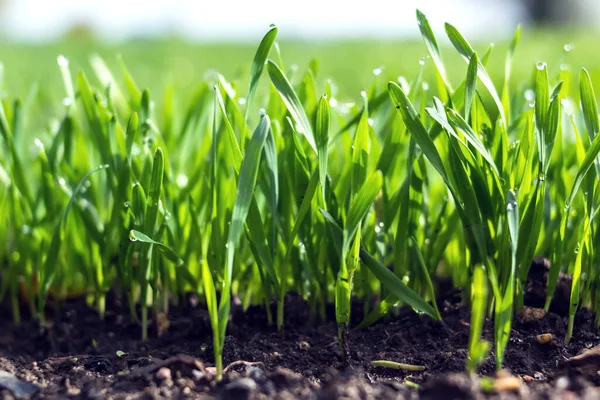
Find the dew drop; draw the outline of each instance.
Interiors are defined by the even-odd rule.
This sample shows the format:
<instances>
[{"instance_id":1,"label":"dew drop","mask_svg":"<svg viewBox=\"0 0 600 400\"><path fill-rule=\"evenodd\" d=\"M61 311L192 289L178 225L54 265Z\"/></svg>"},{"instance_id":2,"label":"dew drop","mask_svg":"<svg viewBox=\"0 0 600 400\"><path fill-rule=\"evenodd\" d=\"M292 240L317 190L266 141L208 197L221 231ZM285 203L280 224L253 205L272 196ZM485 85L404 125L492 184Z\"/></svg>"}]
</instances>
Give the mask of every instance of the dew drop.
<instances>
[{"instance_id":1,"label":"dew drop","mask_svg":"<svg viewBox=\"0 0 600 400\"><path fill-rule=\"evenodd\" d=\"M261 108L259 112L259 115L262 117L266 116L266 112L264 108Z\"/></svg>"},{"instance_id":2,"label":"dew drop","mask_svg":"<svg viewBox=\"0 0 600 400\"><path fill-rule=\"evenodd\" d=\"M330 108L331 107L336 107L338 104L337 99L336 99L332 97L329 101Z\"/></svg>"},{"instance_id":3,"label":"dew drop","mask_svg":"<svg viewBox=\"0 0 600 400\"><path fill-rule=\"evenodd\" d=\"M512 202L508 202L507 207L507 211L510 211L508 212L515 210L517 207L517 202L515 201L510 201Z\"/></svg>"},{"instance_id":4,"label":"dew drop","mask_svg":"<svg viewBox=\"0 0 600 400\"><path fill-rule=\"evenodd\" d=\"M40 150L44 150L44 146L40 139L36 138L34 139L34 143Z\"/></svg>"},{"instance_id":5,"label":"dew drop","mask_svg":"<svg viewBox=\"0 0 600 400\"><path fill-rule=\"evenodd\" d=\"M563 48L565 52L569 52L573 50L574 49L574 45L572 43L568 43L564 45Z\"/></svg>"},{"instance_id":6,"label":"dew drop","mask_svg":"<svg viewBox=\"0 0 600 400\"><path fill-rule=\"evenodd\" d=\"M362 90L360 94L361 94L361 97L365 98L367 95L366 91Z\"/></svg>"},{"instance_id":7,"label":"dew drop","mask_svg":"<svg viewBox=\"0 0 600 400\"><path fill-rule=\"evenodd\" d=\"M540 173L538 176L538 180L543 182L544 180L545 182L545 175L544 173Z\"/></svg>"},{"instance_id":8,"label":"dew drop","mask_svg":"<svg viewBox=\"0 0 600 400\"><path fill-rule=\"evenodd\" d=\"M176 182L179 188L183 188L187 186L189 181L188 177L184 174L179 173L176 179Z\"/></svg>"},{"instance_id":9,"label":"dew drop","mask_svg":"<svg viewBox=\"0 0 600 400\"><path fill-rule=\"evenodd\" d=\"M247 99L244 97L240 97L238 100L238 104L243 105L245 105L247 103Z\"/></svg>"},{"instance_id":10,"label":"dew drop","mask_svg":"<svg viewBox=\"0 0 600 400\"><path fill-rule=\"evenodd\" d=\"M538 62L536 66L538 70L542 71L542 70L546 69L547 64L544 62Z\"/></svg>"},{"instance_id":11,"label":"dew drop","mask_svg":"<svg viewBox=\"0 0 600 400\"><path fill-rule=\"evenodd\" d=\"M528 90L525 90L524 95L525 99L530 102L535 100L535 94L534 90L530 89L526 89Z\"/></svg>"},{"instance_id":12,"label":"dew drop","mask_svg":"<svg viewBox=\"0 0 600 400\"><path fill-rule=\"evenodd\" d=\"M69 60L65 57L63 55L59 55L57 58L57 62L60 68L61 67L68 67L69 63Z\"/></svg>"},{"instance_id":13,"label":"dew drop","mask_svg":"<svg viewBox=\"0 0 600 400\"><path fill-rule=\"evenodd\" d=\"M58 181L59 185L64 186L66 185L66 182L64 178L59 178Z\"/></svg>"},{"instance_id":14,"label":"dew drop","mask_svg":"<svg viewBox=\"0 0 600 400\"><path fill-rule=\"evenodd\" d=\"M424 66L426 61L426 58L421 58L419 61L419 65Z\"/></svg>"},{"instance_id":15,"label":"dew drop","mask_svg":"<svg viewBox=\"0 0 600 400\"><path fill-rule=\"evenodd\" d=\"M374 120L372 118L368 118L368 125L372 127L374 126Z\"/></svg>"},{"instance_id":16,"label":"dew drop","mask_svg":"<svg viewBox=\"0 0 600 400\"><path fill-rule=\"evenodd\" d=\"M62 101L63 106L68 107L72 105L72 99L69 97L65 97Z\"/></svg>"},{"instance_id":17,"label":"dew drop","mask_svg":"<svg viewBox=\"0 0 600 400\"><path fill-rule=\"evenodd\" d=\"M428 83L427 82L423 82L422 87L422 88L424 91L428 91L430 87Z\"/></svg>"},{"instance_id":18,"label":"dew drop","mask_svg":"<svg viewBox=\"0 0 600 400\"><path fill-rule=\"evenodd\" d=\"M133 232L134 231L130 231L129 236L130 241L135 242L138 240L135 236Z\"/></svg>"},{"instance_id":19,"label":"dew drop","mask_svg":"<svg viewBox=\"0 0 600 400\"><path fill-rule=\"evenodd\" d=\"M383 70L383 67L381 66L379 67L378 67L373 70L373 74L376 76L382 75L381 74Z\"/></svg>"}]
</instances>

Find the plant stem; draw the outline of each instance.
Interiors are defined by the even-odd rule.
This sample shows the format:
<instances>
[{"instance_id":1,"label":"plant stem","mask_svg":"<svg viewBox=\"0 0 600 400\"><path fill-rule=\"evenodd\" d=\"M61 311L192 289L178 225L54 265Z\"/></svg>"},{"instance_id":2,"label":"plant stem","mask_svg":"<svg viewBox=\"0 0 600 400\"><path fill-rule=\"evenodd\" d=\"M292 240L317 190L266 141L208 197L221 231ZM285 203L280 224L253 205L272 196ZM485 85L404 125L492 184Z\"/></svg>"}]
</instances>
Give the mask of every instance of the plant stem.
<instances>
[{"instance_id":1,"label":"plant stem","mask_svg":"<svg viewBox=\"0 0 600 400\"><path fill-rule=\"evenodd\" d=\"M283 333L284 325L284 310L285 292L281 289L279 299L277 303L277 329L278 333L282 334ZM282 284L283 286L283 281Z\"/></svg>"},{"instance_id":2,"label":"plant stem","mask_svg":"<svg viewBox=\"0 0 600 400\"><path fill-rule=\"evenodd\" d=\"M11 286L11 304L12 310L13 320L16 325L19 325L21 322L20 308L18 294L18 279L12 279Z\"/></svg>"}]
</instances>

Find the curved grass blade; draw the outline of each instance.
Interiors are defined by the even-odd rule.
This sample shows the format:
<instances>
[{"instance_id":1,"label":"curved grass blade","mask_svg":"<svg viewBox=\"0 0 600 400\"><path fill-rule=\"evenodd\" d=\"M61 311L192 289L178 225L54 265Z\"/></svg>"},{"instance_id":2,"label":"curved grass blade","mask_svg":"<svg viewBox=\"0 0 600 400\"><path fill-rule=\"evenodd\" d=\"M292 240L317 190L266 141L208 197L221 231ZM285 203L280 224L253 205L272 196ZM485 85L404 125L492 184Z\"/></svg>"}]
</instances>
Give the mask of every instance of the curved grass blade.
<instances>
[{"instance_id":1,"label":"curved grass blade","mask_svg":"<svg viewBox=\"0 0 600 400\"><path fill-rule=\"evenodd\" d=\"M435 292L431 278L428 270L422 253L415 238L411 236L410 238L410 242L417 255L418 263L421 269L421 273L425 279L425 282L427 286L431 300L434 309L438 320L442 320L442 318L437 305L435 296Z\"/></svg>"},{"instance_id":2,"label":"curved grass blade","mask_svg":"<svg viewBox=\"0 0 600 400\"><path fill-rule=\"evenodd\" d=\"M159 250L164 253L166 258L174 263L178 266L182 266L184 263L183 261L172 248L160 242L154 240L147 235L139 231L135 230L130 230L129 235L130 241L135 242L139 242L148 244L152 244Z\"/></svg>"},{"instance_id":3,"label":"curved grass blade","mask_svg":"<svg viewBox=\"0 0 600 400\"><path fill-rule=\"evenodd\" d=\"M465 89L464 112L465 116L464 120L468 121L471 110L472 105L476 92L477 77L478 59L477 54L474 52L470 59L468 67L467 74Z\"/></svg>"},{"instance_id":4,"label":"curved grass blade","mask_svg":"<svg viewBox=\"0 0 600 400\"><path fill-rule=\"evenodd\" d=\"M316 116L315 137L318 156L319 179L321 187L323 200L326 198L326 184L327 178L328 156L329 135L330 121L330 107L327 95L323 95L319 102Z\"/></svg>"},{"instance_id":5,"label":"curved grass blade","mask_svg":"<svg viewBox=\"0 0 600 400\"><path fill-rule=\"evenodd\" d=\"M260 121L246 149L240 170L236 199L232 213L226 247L224 279L224 285L221 296L218 313L219 315L219 348L215 350L215 357L218 351L222 352L230 308L234 256L237 245L241 236L244 231L244 225L254 196L254 192L258 175L260 161L266 139L270 129L270 120L268 116L263 113ZM216 373L221 376L222 370Z\"/></svg>"},{"instance_id":6,"label":"curved grass blade","mask_svg":"<svg viewBox=\"0 0 600 400\"><path fill-rule=\"evenodd\" d=\"M422 37L431 56L437 71L449 93L453 91L446 73L440 50L436 39L432 29L425 15L417 8L416 13L418 24Z\"/></svg>"},{"instance_id":7,"label":"curved grass blade","mask_svg":"<svg viewBox=\"0 0 600 400\"><path fill-rule=\"evenodd\" d=\"M43 313L46 296L54 279L57 269L58 260L63 239L65 227L69 212L82 188L89 178L94 173L108 168L108 165L102 165L85 174L75 187L73 191L70 199L66 207L60 217L57 224L54 229L50 245L46 254L46 258L42 268L40 270L40 275L39 279L41 291L39 295L38 311L41 318L43 318Z\"/></svg>"},{"instance_id":8,"label":"curved grass blade","mask_svg":"<svg viewBox=\"0 0 600 400\"><path fill-rule=\"evenodd\" d=\"M436 312L434 308L415 292L402 282L402 280L365 250L361 248L360 253L360 257L362 261L377 278L384 287L392 294L405 303L409 305L419 312L425 313L435 320L439 320Z\"/></svg>"},{"instance_id":9,"label":"curved grass blade","mask_svg":"<svg viewBox=\"0 0 600 400\"><path fill-rule=\"evenodd\" d=\"M317 147L312 129L308 118L299 100L290 83L276 63L271 60L267 61L267 70L273 84L279 93L288 110L304 136L315 153L318 153Z\"/></svg>"},{"instance_id":10,"label":"curved grass blade","mask_svg":"<svg viewBox=\"0 0 600 400\"><path fill-rule=\"evenodd\" d=\"M250 110L255 96L258 83L264 69L265 63L271 50L272 46L275 41L278 31L277 27L273 26L265 35L260 43L255 55L250 73L250 83L246 106L245 117L246 121Z\"/></svg>"},{"instance_id":11,"label":"curved grass blade","mask_svg":"<svg viewBox=\"0 0 600 400\"><path fill-rule=\"evenodd\" d=\"M589 73L584 67L580 74L580 88L581 106L583 113L583 115L590 140L594 139L600 130L598 112L598 108L592 82Z\"/></svg>"},{"instance_id":12,"label":"curved grass blade","mask_svg":"<svg viewBox=\"0 0 600 400\"><path fill-rule=\"evenodd\" d=\"M471 46L455 27L447 23L445 25L446 32L448 37L455 48L467 63L469 62L474 52ZM495 87L485 68L481 62L478 62L478 77L487 89L491 96L498 110L500 117L506 127L506 118L501 100Z\"/></svg>"},{"instance_id":13,"label":"curved grass blade","mask_svg":"<svg viewBox=\"0 0 600 400\"><path fill-rule=\"evenodd\" d=\"M395 82L391 82L387 85L390 96L396 107L400 112L404 120L407 127L424 154L433 166L447 183L451 187L446 171L439 153L433 141L420 120L419 116L403 90Z\"/></svg>"},{"instance_id":14,"label":"curved grass blade","mask_svg":"<svg viewBox=\"0 0 600 400\"><path fill-rule=\"evenodd\" d=\"M354 236L358 229L360 222L364 219L380 191L383 184L383 176L380 171L376 171L364 184L351 202L348 213L344 230L344 236L346 245L342 247L347 249L349 245L348 241ZM347 253L347 251L343 251L343 255Z\"/></svg>"}]
</instances>

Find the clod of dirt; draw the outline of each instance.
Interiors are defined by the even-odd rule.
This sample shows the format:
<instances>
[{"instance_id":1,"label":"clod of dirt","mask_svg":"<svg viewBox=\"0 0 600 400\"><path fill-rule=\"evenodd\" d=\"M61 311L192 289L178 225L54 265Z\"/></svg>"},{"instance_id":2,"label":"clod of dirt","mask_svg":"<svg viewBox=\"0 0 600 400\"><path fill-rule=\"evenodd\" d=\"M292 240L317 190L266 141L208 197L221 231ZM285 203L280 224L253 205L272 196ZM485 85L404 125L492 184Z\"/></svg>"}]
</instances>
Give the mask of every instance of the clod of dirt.
<instances>
[{"instance_id":1,"label":"clod of dirt","mask_svg":"<svg viewBox=\"0 0 600 400\"><path fill-rule=\"evenodd\" d=\"M0 388L7 390L18 400L26 400L30 398L39 390L38 386L28 382L23 381L19 379L14 375L8 372L4 371L0 371Z\"/></svg>"},{"instance_id":2,"label":"clod of dirt","mask_svg":"<svg viewBox=\"0 0 600 400\"><path fill-rule=\"evenodd\" d=\"M517 315L517 321L523 324L531 323L542 319L547 315L543 308L535 308L527 306L524 306Z\"/></svg>"},{"instance_id":3,"label":"clod of dirt","mask_svg":"<svg viewBox=\"0 0 600 400\"><path fill-rule=\"evenodd\" d=\"M600 393L587 382L583 378L570 375L570 376L559 377L555 384L555 390L552 398L561 399L577 399L588 400L600 398Z\"/></svg>"},{"instance_id":4,"label":"clod of dirt","mask_svg":"<svg viewBox=\"0 0 600 400\"><path fill-rule=\"evenodd\" d=\"M597 376L600 369L600 345L598 345L580 354L570 358L563 363L562 368L571 371L576 371L589 376Z\"/></svg>"},{"instance_id":5,"label":"clod of dirt","mask_svg":"<svg viewBox=\"0 0 600 400\"><path fill-rule=\"evenodd\" d=\"M481 389L479 379L475 376L457 373L437 377L427 381L423 386L420 395L422 400L435 400L439 399L454 400L477 400L483 398L481 394Z\"/></svg>"},{"instance_id":6,"label":"clod of dirt","mask_svg":"<svg viewBox=\"0 0 600 400\"><path fill-rule=\"evenodd\" d=\"M531 307L538 308L544 308L547 295L547 288L549 273L551 265L550 261L546 258L542 257L536 257L532 262L525 285L524 296L524 304ZM571 287L571 276L560 272L556 285L555 292L550 305L550 311L559 315L564 316L568 314L569 310L569 303Z\"/></svg>"}]
</instances>

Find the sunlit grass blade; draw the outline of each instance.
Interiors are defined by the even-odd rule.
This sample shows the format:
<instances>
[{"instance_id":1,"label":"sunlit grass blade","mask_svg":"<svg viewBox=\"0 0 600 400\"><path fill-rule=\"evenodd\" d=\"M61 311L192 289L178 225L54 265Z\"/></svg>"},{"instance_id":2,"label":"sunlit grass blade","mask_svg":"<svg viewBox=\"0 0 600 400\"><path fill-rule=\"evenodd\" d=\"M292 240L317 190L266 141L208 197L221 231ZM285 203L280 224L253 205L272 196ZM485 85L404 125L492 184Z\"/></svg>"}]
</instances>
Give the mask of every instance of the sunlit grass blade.
<instances>
[{"instance_id":1,"label":"sunlit grass blade","mask_svg":"<svg viewBox=\"0 0 600 400\"><path fill-rule=\"evenodd\" d=\"M330 108L329 101L326 95L323 95L319 101L316 118L315 137L317 147L318 157L319 181L321 186L322 196L324 200L326 197L326 187L329 145L330 112Z\"/></svg>"},{"instance_id":2,"label":"sunlit grass blade","mask_svg":"<svg viewBox=\"0 0 600 400\"><path fill-rule=\"evenodd\" d=\"M307 141L315 153L318 153L313 131L308 118L299 100L290 83L281 70L273 61L269 60L267 64L267 69L272 82L278 91L281 97L292 117L298 126L299 130L305 137Z\"/></svg>"},{"instance_id":3,"label":"sunlit grass blade","mask_svg":"<svg viewBox=\"0 0 600 400\"><path fill-rule=\"evenodd\" d=\"M474 372L482 364L489 351L490 345L487 341L482 339L481 335L483 330L485 319L487 303L487 280L485 271L480 265L474 269L472 281L471 298L471 325L468 346L467 371Z\"/></svg>"},{"instance_id":4,"label":"sunlit grass blade","mask_svg":"<svg viewBox=\"0 0 600 400\"><path fill-rule=\"evenodd\" d=\"M477 54L473 53L469 62L468 66L465 90L464 110L465 120L468 121L474 97L476 93L477 76L478 60Z\"/></svg>"},{"instance_id":5,"label":"sunlit grass blade","mask_svg":"<svg viewBox=\"0 0 600 400\"><path fill-rule=\"evenodd\" d=\"M250 76L249 92L248 93L246 103L245 119L246 121L256 94L258 83L264 69L264 66L277 35L278 29L273 25L270 30L266 33L258 47L253 61Z\"/></svg>"},{"instance_id":6,"label":"sunlit grass blade","mask_svg":"<svg viewBox=\"0 0 600 400\"><path fill-rule=\"evenodd\" d=\"M471 46L455 27L447 23L445 25L446 32L448 37L455 48L467 63L469 62L474 52ZM478 64L478 77L489 92L498 110L500 118L506 127L506 116L504 115L504 111L502 103L495 87L485 68L480 61Z\"/></svg>"},{"instance_id":7,"label":"sunlit grass blade","mask_svg":"<svg viewBox=\"0 0 600 400\"><path fill-rule=\"evenodd\" d=\"M411 289L399 278L385 266L378 261L364 249L361 249L360 254L361 260L378 279L387 290L403 302L409 305L418 311L426 314L432 318L438 320L438 315L433 307L427 303L424 299Z\"/></svg>"},{"instance_id":8,"label":"sunlit grass blade","mask_svg":"<svg viewBox=\"0 0 600 400\"><path fill-rule=\"evenodd\" d=\"M437 72L441 78L449 92L453 91L448 78L436 38L430 25L425 15L421 11L417 10L416 13L419 29L435 65Z\"/></svg>"},{"instance_id":9,"label":"sunlit grass blade","mask_svg":"<svg viewBox=\"0 0 600 400\"><path fill-rule=\"evenodd\" d=\"M214 349L216 358L221 354L224 344L226 328L229 316L231 297L231 289L233 274L234 254L244 229L244 225L254 194L262 151L270 128L270 118L263 113L260 121L246 149L241 167L235 203L232 213L230 226L225 249L225 260L224 283L218 310L219 318L219 345ZM217 373L221 377L222 372L220 369Z\"/></svg>"}]
</instances>

